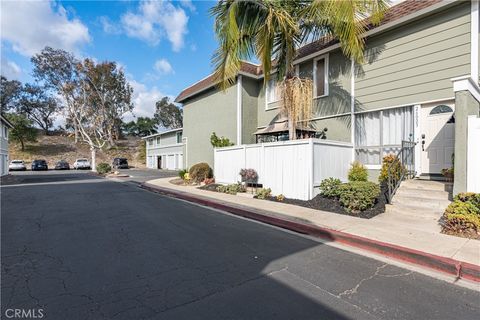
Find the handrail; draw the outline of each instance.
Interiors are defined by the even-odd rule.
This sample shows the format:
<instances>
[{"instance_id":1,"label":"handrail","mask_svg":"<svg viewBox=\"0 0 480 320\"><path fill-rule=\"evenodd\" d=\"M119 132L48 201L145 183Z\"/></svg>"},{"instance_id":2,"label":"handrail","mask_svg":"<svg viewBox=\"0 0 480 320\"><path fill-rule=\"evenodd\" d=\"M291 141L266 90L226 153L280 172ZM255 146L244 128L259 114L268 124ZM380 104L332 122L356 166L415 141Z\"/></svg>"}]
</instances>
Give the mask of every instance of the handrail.
<instances>
[{"instance_id":1,"label":"handrail","mask_svg":"<svg viewBox=\"0 0 480 320\"><path fill-rule=\"evenodd\" d=\"M412 141L402 141L402 146L396 155L394 161L388 166L387 171L387 201L390 205L394 196L402 181L406 179L406 178L410 179L415 176L415 161L414 148L416 143Z\"/></svg>"}]
</instances>

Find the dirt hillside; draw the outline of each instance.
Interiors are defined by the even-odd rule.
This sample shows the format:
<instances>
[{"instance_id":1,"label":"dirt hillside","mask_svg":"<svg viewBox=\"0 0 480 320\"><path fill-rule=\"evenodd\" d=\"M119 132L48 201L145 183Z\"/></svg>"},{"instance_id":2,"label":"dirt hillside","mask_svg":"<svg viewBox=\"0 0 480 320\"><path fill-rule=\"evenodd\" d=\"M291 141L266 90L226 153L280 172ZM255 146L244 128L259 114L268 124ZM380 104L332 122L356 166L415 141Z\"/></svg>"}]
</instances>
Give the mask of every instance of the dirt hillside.
<instances>
[{"instance_id":1,"label":"dirt hillside","mask_svg":"<svg viewBox=\"0 0 480 320\"><path fill-rule=\"evenodd\" d=\"M19 144L10 143L9 147L10 155L10 160L24 160L28 166L34 159L45 159L48 163L49 167L53 168L56 162L63 159L69 162L71 167L77 158L84 158L91 159L90 150L87 144L80 142L75 145L73 137L64 135L38 135L36 143L27 143L23 152L22 152ZM130 166L139 167L145 167L144 160L140 160L140 144L144 142L140 138L134 137L129 137L117 142L117 147L109 150L105 150L97 151L96 160L97 164L101 162L106 162L110 164L115 157L122 157L127 158Z\"/></svg>"}]
</instances>

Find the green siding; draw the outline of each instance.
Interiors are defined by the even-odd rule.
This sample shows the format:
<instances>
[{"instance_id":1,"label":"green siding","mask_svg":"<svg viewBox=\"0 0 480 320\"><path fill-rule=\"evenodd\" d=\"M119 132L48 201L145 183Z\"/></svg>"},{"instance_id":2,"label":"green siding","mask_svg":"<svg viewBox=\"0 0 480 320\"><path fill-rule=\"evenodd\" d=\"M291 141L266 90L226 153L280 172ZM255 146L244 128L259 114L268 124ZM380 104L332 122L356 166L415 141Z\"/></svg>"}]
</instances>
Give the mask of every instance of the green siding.
<instances>
[{"instance_id":1,"label":"green siding","mask_svg":"<svg viewBox=\"0 0 480 320\"><path fill-rule=\"evenodd\" d=\"M385 107L453 97L453 86L449 79L470 73L470 3L463 3L448 10L373 37L367 40L366 61L356 73L355 89L357 104L357 111L375 109Z\"/></svg>"},{"instance_id":2,"label":"green siding","mask_svg":"<svg viewBox=\"0 0 480 320\"><path fill-rule=\"evenodd\" d=\"M314 118L323 117L346 113L350 113L351 72L350 74L351 64L350 60L345 57L339 49L329 54L329 92L328 96L314 99ZM268 125L277 119L280 109L274 107L278 107L279 103L268 104L268 111L265 107L265 88L262 82L262 87L259 94L258 105L258 126L263 127ZM302 66L309 64L313 67L313 59L306 62L302 62Z\"/></svg>"},{"instance_id":3,"label":"green siding","mask_svg":"<svg viewBox=\"0 0 480 320\"><path fill-rule=\"evenodd\" d=\"M210 143L210 134L215 131L217 135L226 137L235 143L236 141L236 114L237 110L236 103L236 93L237 87L235 84L224 92L216 90L211 90L187 101L184 105L184 118L183 137L187 138L186 154L183 155L186 162L186 167L190 167L194 164L201 162L206 162L213 167L213 148Z\"/></svg>"},{"instance_id":4,"label":"green siding","mask_svg":"<svg viewBox=\"0 0 480 320\"><path fill-rule=\"evenodd\" d=\"M312 121L312 125L313 124L317 131L321 131L325 128L327 128L326 136L328 140L331 140L347 142L351 142L350 116L343 116L341 117L337 117L331 118Z\"/></svg>"},{"instance_id":5,"label":"green siding","mask_svg":"<svg viewBox=\"0 0 480 320\"><path fill-rule=\"evenodd\" d=\"M242 77L242 140L242 144L251 144L256 142L253 134L257 129L257 102L260 89L263 83L261 79L260 81L245 77Z\"/></svg>"}]
</instances>

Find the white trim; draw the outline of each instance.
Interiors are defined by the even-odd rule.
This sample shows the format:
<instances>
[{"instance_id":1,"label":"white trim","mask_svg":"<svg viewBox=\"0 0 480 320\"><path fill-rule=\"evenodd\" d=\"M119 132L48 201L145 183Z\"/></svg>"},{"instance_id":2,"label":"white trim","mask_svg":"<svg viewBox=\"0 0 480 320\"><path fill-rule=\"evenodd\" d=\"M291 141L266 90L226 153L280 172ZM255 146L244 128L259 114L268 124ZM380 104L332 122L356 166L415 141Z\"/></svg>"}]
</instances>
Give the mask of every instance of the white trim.
<instances>
[{"instance_id":1,"label":"white trim","mask_svg":"<svg viewBox=\"0 0 480 320\"><path fill-rule=\"evenodd\" d=\"M471 68L470 75L477 84L479 80L479 70L478 72L479 64L479 53L478 49L479 45L479 0L475 1L471 1L471 42L470 40L471 46Z\"/></svg>"},{"instance_id":2,"label":"white trim","mask_svg":"<svg viewBox=\"0 0 480 320\"><path fill-rule=\"evenodd\" d=\"M275 81L277 84L278 87L278 81L274 75L275 74L271 74L270 77L270 79L264 84L265 90L265 110L272 110L280 108L278 107L280 106L270 107L268 106L279 102L282 100L280 98L277 100L269 102L268 99L268 90L269 84L267 84L271 81Z\"/></svg>"},{"instance_id":3,"label":"white trim","mask_svg":"<svg viewBox=\"0 0 480 320\"><path fill-rule=\"evenodd\" d=\"M351 110L350 114L351 118L351 142L353 146L352 155L352 163L355 159L355 62L353 58L351 58L351 86L350 91L351 99L350 104L351 102Z\"/></svg>"},{"instance_id":4,"label":"white trim","mask_svg":"<svg viewBox=\"0 0 480 320\"><path fill-rule=\"evenodd\" d=\"M329 81L328 76L329 72L329 55L328 53L326 54L318 57L313 60L313 99L316 99L328 96L329 92ZM324 94L319 96L317 93L317 86L316 75L317 61L324 59Z\"/></svg>"},{"instance_id":5,"label":"white trim","mask_svg":"<svg viewBox=\"0 0 480 320\"><path fill-rule=\"evenodd\" d=\"M430 100L425 101L408 103L394 106L384 107L360 111L355 112L355 114L361 114L371 112L386 110L399 108L404 107L413 106L419 104L425 104L441 102L446 101L454 100L456 98L454 97L448 97L446 98L445 98Z\"/></svg>"},{"instance_id":6,"label":"white trim","mask_svg":"<svg viewBox=\"0 0 480 320\"><path fill-rule=\"evenodd\" d=\"M364 167L370 170L380 170L382 166L381 164L374 164L376 165L368 164L363 165L366 166ZM354 151L355 153L355 150Z\"/></svg>"},{"instance_id":7,"label":"white trim","mask_svg":"<svg viewBox=\"0 0 480 320\"><path fill-rule=\"evenodd\" d=\"M165 145L163 146L159 145L161 146L156 146L149 148L147 148L147 152L148 151L159 149L170 148L175 147L182 146L185 144L181 143L177 143L175 144Z\"/></svg>"},{"instance_id":8,"label":"white trim","mask_svg":"<svg viewBox=\"0 0 480 320\"><path fill-rule=\"evenodd\" d=\"M236 144L241 146L242 142L242 91L242 75L239 75L237 81L237 99L236 104L237 104L236 108L237 112L237 119L236 123L237 127L236 134Z\"/></svg>"},{"instance_id":9,"label":"white trim","mask_svg":"<svg viewBox=\"0 0 480 320\"><path fill-rule=\"evenodd\" d=\"M455 77L457 78L452 78L451 81L453 82L453 86L454 92L463 91L469 91L475 99L479 102L480 102L480 88L476 81L469 76L471 75L464 75L466 76Z\"/></svg>"},{"instance_id":10,"label":"white trim","mask_svg":"<svg viewBox=\"0 0 480 320\"><path fill-rule=\"evenodd\" d=\"M418 104L413 105L414 135L414 141L416 144L414 154L415 159L414 160L415 166L414 170L415 170L417 177L422 173L422 147L420 139L420 136L423 129L423 124L421 120L421 111L422 105Z\"/></svg>"},{"instance_id":11,"label":"white trim","mask_svg":"<svg viewBox=\"0 0 480 320\"><path fill-rule=\"evenodd\" d=\"M147 136L140 138L143 140L155 137L161 135L174 132L176 131L180 131L183 130L183 126L182 128L178 128L169 130L163 132L157 133Z\"/></svg>"}]
</instances>

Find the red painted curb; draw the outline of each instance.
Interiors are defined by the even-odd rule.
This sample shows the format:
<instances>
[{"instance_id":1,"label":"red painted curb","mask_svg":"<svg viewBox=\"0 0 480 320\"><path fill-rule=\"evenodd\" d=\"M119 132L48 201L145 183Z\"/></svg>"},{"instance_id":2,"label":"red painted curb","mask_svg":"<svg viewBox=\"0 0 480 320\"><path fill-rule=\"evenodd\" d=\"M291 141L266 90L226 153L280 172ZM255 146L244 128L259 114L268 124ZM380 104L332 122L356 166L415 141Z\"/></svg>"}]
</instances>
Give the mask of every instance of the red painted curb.
<instances>
[{"instance_id":1,"label":"red painted curb","mask_svg":"<svg viewBox=\"0 0 480 320\"><path fill-rule=\"evenodd\" d=\"M225 211L240 216L304 234L306 234L327 240L337 242L362 249L379 254L398 260L407 262L425 267L461 278L477 282L480 282L480 266L457 260L387 243L358 236L314 225L302 223L294 221L271 216L243 208L238 207L182 192L156 186L146 183L142 183L139 187L154 192Z\"/></svg>"}]
</instances>

